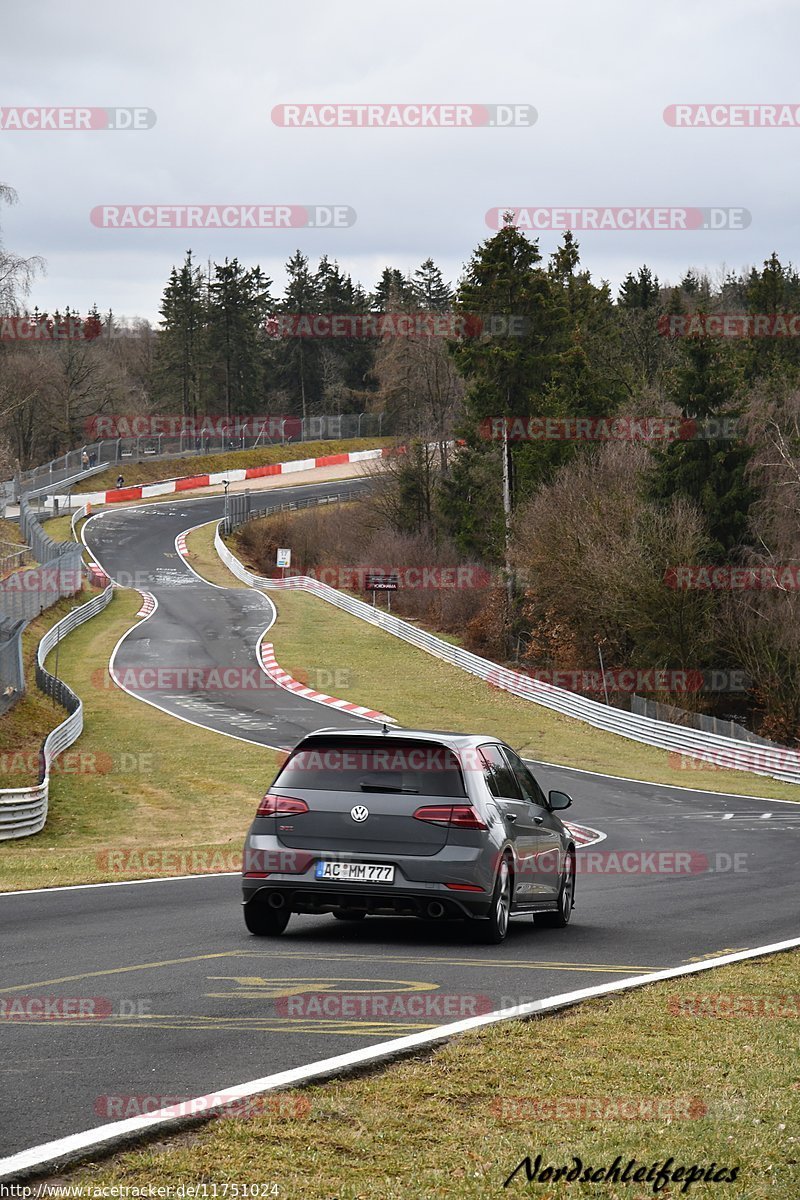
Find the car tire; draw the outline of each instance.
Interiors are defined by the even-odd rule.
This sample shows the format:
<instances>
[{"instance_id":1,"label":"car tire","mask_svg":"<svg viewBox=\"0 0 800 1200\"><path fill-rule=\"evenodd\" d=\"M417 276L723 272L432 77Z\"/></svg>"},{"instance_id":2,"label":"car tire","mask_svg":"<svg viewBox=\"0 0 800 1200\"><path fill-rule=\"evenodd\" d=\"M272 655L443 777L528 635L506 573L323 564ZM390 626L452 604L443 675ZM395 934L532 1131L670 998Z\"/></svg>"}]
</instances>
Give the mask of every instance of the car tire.
<instances>
[{"instance_id":1,"label":"car tire","mask_svg":"<svg viewBox=\"0 0 800 1200\"><path fill-rule=\"evenodd\" d=\"M492 895L491 908L488 918L478 918L478 937L481 943L495 945L504 943L508 930L512 893L512 876L508 858L504 857L498 870Z\"/></svg>"},{"instance_id":2,"label":"car tire","mask_svg":"<svg viewBox=\"0 0 800 1200\"><path fill-rule=\"evenodd\" d=\"M244 919L247 930L253 935L265 937L282 935L287 926L292 912L288 906L276 909L264 904L253 904L252 902L244 907Z\"/></svg>"},{"instance_id":3,"label":"car tire","mask_svg":"<svg viewBox=\"0 0 800 1200\"><path fill-rule=\"evenodd\" d=\"M539 915L535 919L537 924L554 928L565 928L569 923L574 906L576 863L574 850L569 850L567 857L567 867L559 889L558 906L556 912Z\"/></svg>"},{"instance_id":4,"label":"car tire","mask_svg":"<svg viewBox=\"0 0 800 1200\"><path fill-rule=\"evenodd\" d=\"M333 915L337 920L346 921L359 921L364 919L367 914L365 910L353 910L349 911L345 910L333 911Z\"/></svg>"}]
</instances>

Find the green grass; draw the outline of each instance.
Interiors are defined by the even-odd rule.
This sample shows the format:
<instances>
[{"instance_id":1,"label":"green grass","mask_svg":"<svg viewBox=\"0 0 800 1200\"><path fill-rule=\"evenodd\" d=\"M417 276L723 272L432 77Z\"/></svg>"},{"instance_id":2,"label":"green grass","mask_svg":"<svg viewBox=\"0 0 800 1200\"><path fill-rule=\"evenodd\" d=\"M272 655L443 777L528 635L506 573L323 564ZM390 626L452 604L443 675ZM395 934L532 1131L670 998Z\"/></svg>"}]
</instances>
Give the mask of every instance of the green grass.
<instances>
[{"instance_id":1,"label":"green grass","mask_svg":"<svg viewBox=\"0 0 800 1200\"><path fill-rule=\"evenodd\" d=\"M194 529L187 537L186 542L189 564L205 579L220 586L242 588L247 586L236 578L224 565L217 554L214 546L215 534L218 522L216 520Z\"/></svg>"},{"instance_id":2,"label":"green grass","mask_svg":"<svg viewBox=\"0 0 800 1200\"><path fill-rule=\"evenodd\" d=\"M191 850L237 854L256 801L277 767L276 753L238 741L233 754L224 753L221 735L164 716L111 685L106 666L116 641L133 623L141 601L137 593L120 592L106 611L71 634L61 646L59 672L84 700L86 730L67 758L71 773L56 771L52 781L50 812L46 829L34 838L0 844L0 889L100 881L120 877L102 856L108 849ZM531 757L602 772L717 791L798 800L799 788L736 771L676 770L664 752L597 731L492 687L308 595L273 592L279 617L271 633L279 663L289 672L328 693L385 711L404 725L482 731L503 737ZM25 699L0 721L0 751L31 750L64 715L32 688ZM223 569L213 550L213 524L189 536L193 566L218 582L238 583ZM42 631L63 612L59 606L26 632L25 651L29 665ZM131 878L168 873L156 855L155 865L131 866ZM7 772L4 786L26 786L36 779ZM204 830L198 847L197 828Z\"/></svg>"},{"instance_id":3,"label":"green grass","mask_svg":"<svg viewBox=\"0 0 800 1200\"><path fill-rule=\"evenodd\" d=\"M313 596L297 592L271 593L279 617L270 634L279 664L294 677L308 679L308 685L391 715L402 725L488 733L503 738L527 757L613 775L728 793L800 800L800 787L739 771L704 768L687 770L673 764L667 752L600 731L538 705L517 698L368 625ZM575 779L575 792L580 793L580 779Z\"/></svg>"},{"instance_id":4,"label":"green grass","mask_svg":"<svg viewBox=\"0 0 800 1200\"><path fill-rule=\"evenodd\" d=\"M0 720L0 788L32 787L39 782L38 752L46 735L68 716L66 710L39 690L35 683L35 660L39 641L45 632L73 609L90 600L97 592L92 589L85 589L74 598L62 600L49 608L27 626L22 635L23 662L27 687L25 694ZM63 676L64 654L62 645L59 655L59 674ZM55 672L51 656L50 668Z\"/></svg>"},{"instance_id":5,"label":"green grass","mask_svg":"<svg viewBox=\"0 0 800 1200\"><path fill-rule=\"evenodd\" d=\"M796 952L727 967L606 999L597 999L554 1016L505 1023L455 1039L444 1047L369 1074L289 1092L262 1115L215 1120L197 1132L169 1137L161 1134L157 1145L130 1151L68 1175L72 1185L235 1184L278 1183L281 1200L481 1200L493 1196L534 1196L541 1200L589 1196L610 1200L640 1200L654 1195L651 1183L527 1184L523 1170L504 1192L503 1183L525 1156L543 1155L541 1166L571 1164L574 1155L597 1168L636 1158L636 1167L674 1159L672 1166L700 1164L739 1169L736 1183L695 1183L688 1193L695 1200L787 1200L800 1194L798 1123L800 1112L796 1019L761 1017L723 1019L681 1015L674 998L706 993L780 998L800 991L800 955ZM602 1114L630 1101L663 1105L661 1117L648 1116L646 1106L632 1118L605 1119ZM562 1100L575 1115L556 1120L532 1106ZM657 1194L672 1200L682 1194L680 1181ZM594 1100L604 1105L599 1117L577 1107Z\"/></svg>"},{"instance_id":6,"label":"green grass","mask_svg":"<svg viewBox=\"0 0 800 1200\"><path fill-rule=\"evenodd\" d=\"M72 513L61 516L52 518L43 523L44 532L55 541L62 542L68 542L73 540L72 534L71 521ZM77 528L80 529L80 521Z\"/></svg>"},{"instance_id":7,"label":"green grass","mask_svg":"<svg viewBox=\"0 0 800 1200\"><path fill-rule=\"evenodd\" d=\"M116 640L134 623L142 598L136 592L118 592L107 609L69 635L59 649L59 673L84 700L85 732L67 753L69 773L56 771L51 782L49 817L44 831L35 837L0 843L0 891L184 872L175 867L176 851L197 852L191 870L234 869L254 807L277 769L277 753L168 718L158 710L127 695L111 683L106 668ZM10 751L37 741L47 717L47 730L64 718L64 710L31 689L30 708L21 726L15 710L0 720L0 746ZM130 874L121 875L104 857L109 850L156 852L151 865L131 863ZM41 630L30 629L30 642L38 641ZM47 614L51 620L58 616L58 607ZM224 866L212 854L225 854Z\"/></svg>"},{"instance_id":8,"label":"green grass","mask_svg":"<svg viewBox=\"0 0 800 1200\"><path fill-rule=\"evenodd\" d=\"M520 700L306 593L269 591L279 615L268 637L274 643L277 661L291 675L317 689L388 714L404 726L486 733L506 740L527 757L601 773L716 792L800 801L800 787L737 770L719 770L705 765L686 769L675 763L668 752L601 731L539 705ZM213 547L213 524L189 536L193 567L201 575L223 585L234 578L222 565ZM575 792L580 793L580 781L575 779Z\"/></svg>"},{"instance_id":9,"label":"green grass","mask_svg":"<svg viewBox=\"0 0 800 1200\"><path fill-rule=\"evenodd\" d=\"M24 544L19 523L20 522L4 518L0 518L0 540L18 545Z\"/></svg>"},{"instance_id":10,"label":"green grass","mask_svg":"<svg viewBox=\"0 0 800 1200\"><path fill-rule=\"evenodd\" d=\"M393 440L388 438L346 439L267 446L256 449L175 459L148 459L138 462L118 463L87 480L86 485L92 492L115 488L118 474L123 473L126 487L156 482L162 480L257 466L368 449L391 445Z\"/></svg>"}]
</instances>

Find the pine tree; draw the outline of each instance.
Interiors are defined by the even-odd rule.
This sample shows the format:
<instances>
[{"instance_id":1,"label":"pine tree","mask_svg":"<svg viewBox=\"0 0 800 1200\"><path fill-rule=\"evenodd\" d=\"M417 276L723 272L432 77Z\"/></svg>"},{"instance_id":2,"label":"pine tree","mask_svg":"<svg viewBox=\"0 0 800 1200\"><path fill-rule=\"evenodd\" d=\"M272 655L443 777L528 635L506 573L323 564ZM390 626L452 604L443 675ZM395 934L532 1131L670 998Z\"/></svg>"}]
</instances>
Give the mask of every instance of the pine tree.
<instances>
[{"instance_id":1,"label":"pine tree","mask_svg":"<svg viewBox=\"0 0 800 1200\"><path fill-rule=\"evenodd\" d=\"M681 346L682 357L673 398L679 407L684 421L685 437L654 451L654 469L648 484L653 499L664 501L675 495L684 495L695 501L705 514L711 538L710 555L715 561L729 561L746 536L749 511L757 495L748 482L747 469L752 454L744 441L707 436L714 431L714 422L738 416L740 411L737 401L737 374L730 349L709 337L688 338Z\"/></svg>"},{"instance_id":2,"label":"pine tree","mask_svg":"<svg viewBox=\"0 0 800 1200\"><path fill-rule=\"evenodd\" d=\"M635 276L629 272L620 288L618 303L621 308L636 309L647 309L655 307L658 303L660 288L658 278L652 274L651 269L644 264Z\"/></svg>"},{"instance_id":3,"label":"pine tree","mask_svg":"<svg viewBox=\"0 0 800 1200\"><path fill-rule=\"evenodd\" d=\"M387 313L399 311L405 311L413 307L415 303L415 297L413 285L407 280L399 270L386 267L382 273L378 284L370 300L371 308L380 312Z\"/></svg>"},{"instance_id":4,"label":"pine tree","mask_svg":"<svg viewBox=\"0 0 800 1200\"><path fill-rule=\"evenodd\" d=\"M320 344L313 339L292 334L291 329L270 347L271 377L275 386L286 394L290 410L300 414L305 421L310 412L317 411L321 387ZM301 318L321 311L317 282L309 267L308 258L299 249L286 264L287 282L278 312L287 319Z\"/></svg>"},{"instance_id":5,"label":"pine tree","mask_svg":"<svg viewBox=\"0 0 800 1200\"><path fill-rule=\"evenodd\" d=\"M472 322L474 336L464 336L450 344L454 360L466 384L467 447L454 458L451 474L442 502L450 532L461 546L473 545L476 529L504 530L499 543L484 547L482 553L504 559L510 517L497 507L502 496L503 448L492 436L491 418L523 418L533 415L548 415L548 390L569 348L566 334L568 314L560 289L541 264L539 246L509 223L475 250L457 291L453 309L468 327ZM541 458L541 443L524 442L517 445L510 443L507 451L512 505L537 476ZM478 515L472 510L479 481L482 487L484 510ZM497 482L490 490L485 487L486 480L493 477Z\"/></svg>"},{"instance_id":6,"label":"pine tree","mask_svg":"<svg viewBox=\"0 0 800 1200\"><path fill-rule=\"evenodd\" d=\"M233 412L250 413L258 411L263 395L263 328L272 304L270 293L271 282L258 267L246 269L235 259L214 266L214 276L211 282L208 315L209 341L220 395L224 403L226 416L231 417Z\"/></svg>"},{"instance_id":7,"label":"pine tree","mask_svg":"<svg viewBox=\"0 0 800 1200\"><path fill-rule=\"evenodd\" d=\"M170 399L177 394L180 398L181 412L184 417L196 416L202 409L201 393L207 312L205 297L205 281L202 269L193 264L192 253L189 249L181 269L172 268L160 307L162 330L159 340L156 361L156 373L161 393Z\"/></svg>"},{"instance_id":8,"label":"pine tree","mask_svg":"<svg viewBox=\"0 0 800 1200\"><path fill-rule=\"evenodd\" d=\"M743 299L750 314L783 314L800 312L800 277L790 262L785 268L774 251L759 271L753 268L742 287ZM797 382L800 377L800 348L797 337L783 336L755 336L743 345L746 378L753 379L772 373L779 373Z\"/></svg>"},{"instance_id":9,"label":"pine tree","mask_svg":"<svg viewBox=\"0 0 800 1200\"><path fill-rule=\"evenodd\" d=\"M420 308L429 311L444 312L449 311L453 300L453 293L451 287L444 281L441 271L435 264L432 258L427 258L414 273L412 288L415 300Z\"/></svg>"}]
</instances>

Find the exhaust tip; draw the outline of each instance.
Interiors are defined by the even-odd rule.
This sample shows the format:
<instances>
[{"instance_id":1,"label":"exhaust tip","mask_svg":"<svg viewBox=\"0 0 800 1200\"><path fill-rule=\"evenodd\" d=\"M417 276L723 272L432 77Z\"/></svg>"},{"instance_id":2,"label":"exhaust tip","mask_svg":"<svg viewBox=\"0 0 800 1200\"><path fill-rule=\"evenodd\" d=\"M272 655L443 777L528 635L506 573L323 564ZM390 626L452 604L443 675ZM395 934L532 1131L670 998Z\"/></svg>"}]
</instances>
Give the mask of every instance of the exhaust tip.
<instances>
[{"instance_id":1,"label":"exhaust tip","mask_svg":"<svg viewBox=\"0 0 800 1200\"><path fill-rule=\"evenodd\" d=\"M444 914L445 910L444 905L439 901L432 901L427 906L426 912L429 917L433 919L441 918Z\"/></svg>"},{"instance_id":2,"label":"exhaust tip","mask_svg":"<svg viewBox=\"0 0 800 1200\"><path fill-rule=\"evenodd\" d=\"M285 905L285 897L280 893L275 892L269 896L268 903L273 909L282 909Z\"/></svg>"}]
</instances>

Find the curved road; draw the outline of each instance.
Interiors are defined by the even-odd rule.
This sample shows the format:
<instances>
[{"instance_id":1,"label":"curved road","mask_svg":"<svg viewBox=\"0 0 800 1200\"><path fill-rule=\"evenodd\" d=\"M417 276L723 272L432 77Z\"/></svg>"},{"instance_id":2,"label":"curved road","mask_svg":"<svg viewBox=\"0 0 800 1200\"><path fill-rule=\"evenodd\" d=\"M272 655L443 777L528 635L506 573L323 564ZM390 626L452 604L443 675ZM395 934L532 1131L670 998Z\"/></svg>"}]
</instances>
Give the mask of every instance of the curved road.
<instances>
[{"instance_id":1,"label":"curved road","mask_svg":"<svg viewBox=\"0 0 800 1200\"><path fill-rule=\"evenodd\" d=\"M0 931L6 964L0 984L0 1006L25 997L99 998L109 1015L97 1020L2 1021L0 1068L0 1157L183 1097L197 1096L477 1012L794 936L797 932L797 859L800 807L785 803L728 797L539 766L536 773L545 787L562 787L574 795L574 819L607 832L606 841L579 852L578 908L568 930L543 930L526 918L513 921L507 942L499 948L475 946L466 926L379 917L351 925L326 917L294 917L285 936L271 943L252 939L242 927L237 877L218 876L0 895ZM116 655L116 670L145 664L255 665L255 642L272 617L270 602L245 589L219 589L203 583L175 555L174 538L185 528L221 516L221 499L158 504L97 517L86 528L87 543L109 573L127 582L131 573L158 599L157 612L122 641ZM173 715L266 745L287 746L310 728L359 721L278 689L194 696L146 694ZM319 996L356 990L379 994L364 1012L319 1016ZM425 998L425 1015L393 1015L380 1004L411 992ZM310 493L300 487L281 490L276 504ZM687 856L688 870L674 870L673 852ZM221 750L236 753L234 744L220 741Z\"/></svg>"}]
</instances>

